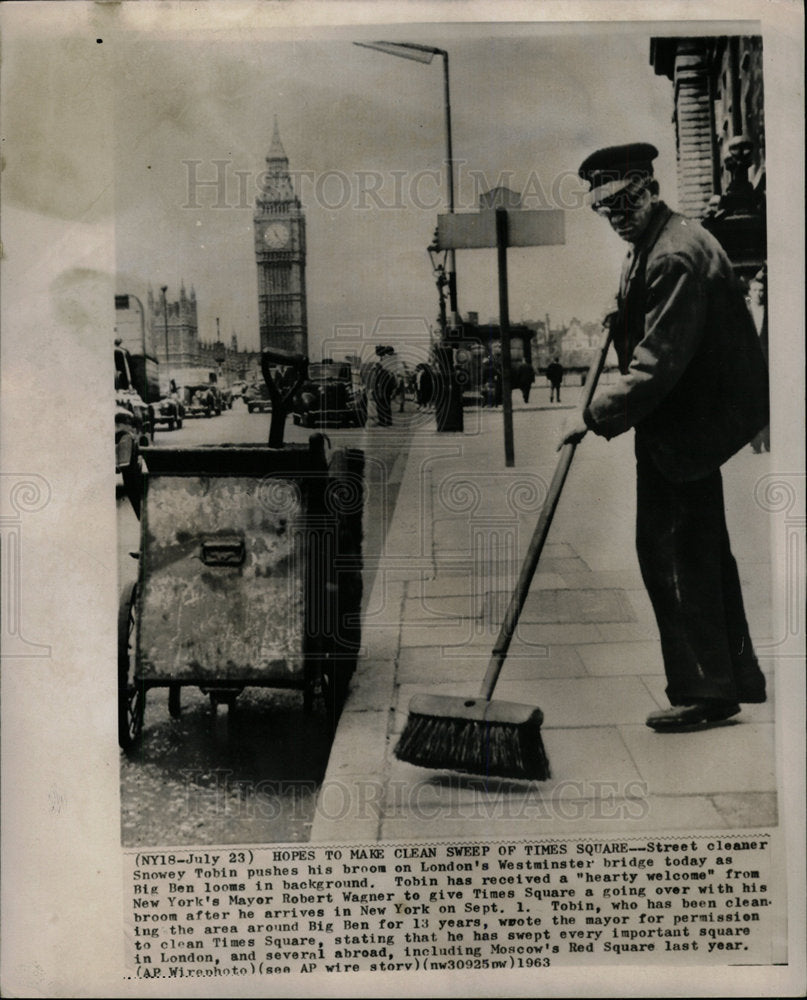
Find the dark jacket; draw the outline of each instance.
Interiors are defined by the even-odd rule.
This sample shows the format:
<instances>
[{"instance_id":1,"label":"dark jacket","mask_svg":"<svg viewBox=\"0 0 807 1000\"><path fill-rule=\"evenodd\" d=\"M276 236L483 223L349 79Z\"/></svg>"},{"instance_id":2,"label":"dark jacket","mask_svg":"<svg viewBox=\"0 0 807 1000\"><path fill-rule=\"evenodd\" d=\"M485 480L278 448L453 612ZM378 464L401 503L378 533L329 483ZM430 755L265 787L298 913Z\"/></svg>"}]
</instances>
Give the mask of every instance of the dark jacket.
<instances>
[{"instance_id":1,"label":"dark jacket","mask_svg":"<svg viewBox=\"0 0 807 1000\"><path fill-rule=\"evenodd\" d=\"M629 253L623 271L613 340L622 374L617 382L598 391L584 417L592 430L608 439L635 427L663 475L673 482L699 479L714 471L754 437L768 422L768 378L764 358L741 288L723 248L699 223L681 216L660 202L642 241Z\"/></svg>"}]
</instances>

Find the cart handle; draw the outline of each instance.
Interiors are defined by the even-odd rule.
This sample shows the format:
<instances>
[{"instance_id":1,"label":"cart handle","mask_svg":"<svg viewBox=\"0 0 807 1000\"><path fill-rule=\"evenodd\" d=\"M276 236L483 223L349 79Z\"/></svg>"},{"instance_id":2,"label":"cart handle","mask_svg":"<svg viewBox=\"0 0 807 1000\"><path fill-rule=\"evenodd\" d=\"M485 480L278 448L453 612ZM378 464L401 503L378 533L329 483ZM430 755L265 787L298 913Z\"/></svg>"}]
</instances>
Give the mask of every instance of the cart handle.
<instances>
[{"instance_id":1,"label":"cart handle","mask_svg":"<svg viewBox=\"0 0 807 1000\"><path fill-rule=\"evenodd\" d=\"M274 348L263 350L261 357L261 370L268 389L272 406L268 446L278 448L283 446L285 422L294 396L307 376L308 368L308 358L301 354ZM295 381L283 395L275 384L270 368L272 364L292 367L295 371Z\"/></svg>"}]
</instances>

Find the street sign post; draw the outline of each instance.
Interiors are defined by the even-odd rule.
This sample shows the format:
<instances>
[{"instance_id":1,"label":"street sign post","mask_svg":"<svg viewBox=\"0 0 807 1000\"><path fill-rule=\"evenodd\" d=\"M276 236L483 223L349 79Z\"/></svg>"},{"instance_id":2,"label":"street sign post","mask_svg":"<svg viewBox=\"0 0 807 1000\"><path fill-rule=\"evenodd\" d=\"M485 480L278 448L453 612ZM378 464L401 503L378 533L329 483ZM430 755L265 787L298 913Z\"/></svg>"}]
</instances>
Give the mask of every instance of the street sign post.
<instances>
[{"instance_id":1,"label":"street sign post","mask_svg":"<svg viewBox=\"0 0 807 1000\"><path fill-rule=\"evenodd\" d=\"M505 461L507 468L514 465L511 362L507 269L507 247L561 245L565 243L564 213L557 209L524 210L520 209L509 210L501 207L486 209L473 213L438 215L436 244L441 249L466 249L497 248L497 253L502 359L502 381Z\"/></svg>"}]
</instances>

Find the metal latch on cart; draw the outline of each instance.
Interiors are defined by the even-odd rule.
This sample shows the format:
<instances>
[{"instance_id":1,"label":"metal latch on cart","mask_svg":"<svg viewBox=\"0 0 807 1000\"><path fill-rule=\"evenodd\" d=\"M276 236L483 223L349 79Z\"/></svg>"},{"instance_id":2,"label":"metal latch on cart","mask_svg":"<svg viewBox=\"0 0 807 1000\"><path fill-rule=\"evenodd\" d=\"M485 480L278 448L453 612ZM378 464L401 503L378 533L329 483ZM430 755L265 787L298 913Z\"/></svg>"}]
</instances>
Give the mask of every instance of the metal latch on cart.
<instances>
[{"instance_id":1,"label":"metal latch on cart","mask_svg":"<svg viewBox=\"0 0 807 1000\"><path fill-rule=\"evenodd\" d=\"M245 543L244 538L238 535L210 537L202 540L202 560L205 565L212 566L237 566L242 565L245 559Z\"/></svg>"}]
</instances>

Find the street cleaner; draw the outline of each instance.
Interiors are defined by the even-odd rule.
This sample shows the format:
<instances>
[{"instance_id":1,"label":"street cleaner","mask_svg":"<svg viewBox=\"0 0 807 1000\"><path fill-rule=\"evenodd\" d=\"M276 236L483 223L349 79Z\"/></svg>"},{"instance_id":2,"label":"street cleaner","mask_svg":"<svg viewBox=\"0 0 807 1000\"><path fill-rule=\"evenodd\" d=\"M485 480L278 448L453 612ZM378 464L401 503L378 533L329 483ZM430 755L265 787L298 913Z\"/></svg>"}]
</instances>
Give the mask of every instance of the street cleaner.
<instances>
[{"instance_id":1,"label":"street cleaner","mask_svg":"<svg viewBox=\"0 0 807 1000\"><path fill-rule=\"evenodd\" d=\"M725 516L720 466L749 442L768 422L768 379L764 358L736 276L722 246L698 223L672 211L661 201L652 163L658 154L653 145L638 143L598 150L583 161L578 175L590 185L588 199L592 207L630 247L622 271L612 338L621 374L616 383L600 388L583 414L569 418L560 445L579 442L589 430L608 439L634 428L637 477L636 544L640 570L657 619L671 708L649 714L646 725L660 733L705 728L739 714L741 704L766 701L765 683L749 635L736 562L731 551Z\"/></svg>"}]
</instances>

